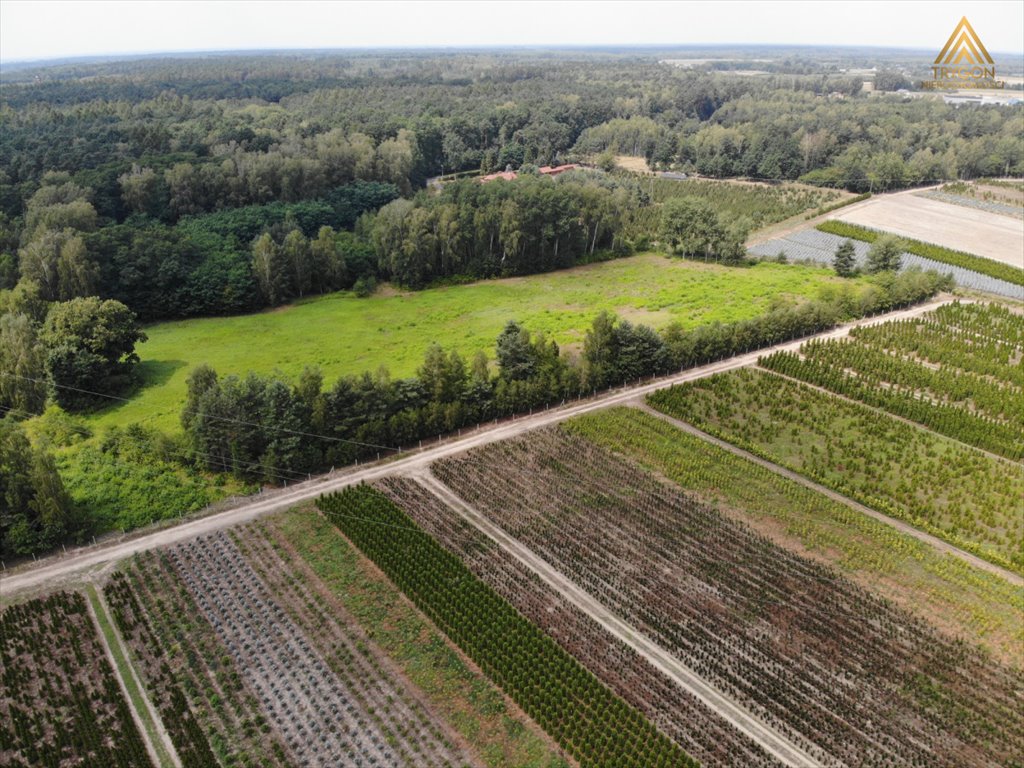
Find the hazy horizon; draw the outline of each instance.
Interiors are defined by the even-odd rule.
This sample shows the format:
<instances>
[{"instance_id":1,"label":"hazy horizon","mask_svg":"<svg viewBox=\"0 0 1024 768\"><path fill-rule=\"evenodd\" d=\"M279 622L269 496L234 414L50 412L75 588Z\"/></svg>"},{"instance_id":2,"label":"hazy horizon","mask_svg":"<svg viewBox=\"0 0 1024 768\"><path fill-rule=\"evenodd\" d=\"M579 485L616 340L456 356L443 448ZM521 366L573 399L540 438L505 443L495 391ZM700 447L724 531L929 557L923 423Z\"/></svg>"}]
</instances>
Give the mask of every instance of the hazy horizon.
<instances>
[{"instance_id":1,"label":"hazy horizon","mask_svg":"<svg viewBox=\"0 0 1024 768\"><path fill-rule=\"evenodd\" d=\"M831 47L929 52L940 49L965 11L990 53L1024 58L1024 3L993 1L965 6L958 2L835 2L812 4L787 1L774 3L726 2L559 2L545 3L500 1L469 4L453 2L279 2L268 0L247 3L158 1L141 3L0 0L0 63L15 64L75 59L319 51L530 49L665 49L747 47L816 48Z\"/></svg>"}]
</instances>

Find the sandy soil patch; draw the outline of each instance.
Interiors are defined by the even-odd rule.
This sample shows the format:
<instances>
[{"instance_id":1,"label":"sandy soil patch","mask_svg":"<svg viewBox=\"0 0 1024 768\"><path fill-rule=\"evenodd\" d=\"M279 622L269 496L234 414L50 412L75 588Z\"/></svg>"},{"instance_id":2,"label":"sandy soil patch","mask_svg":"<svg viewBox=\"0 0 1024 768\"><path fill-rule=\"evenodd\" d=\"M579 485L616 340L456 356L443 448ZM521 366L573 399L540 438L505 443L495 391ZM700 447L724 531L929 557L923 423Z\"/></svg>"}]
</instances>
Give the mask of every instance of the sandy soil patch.
<instances>
[{"instance_id":1,"label":"sandy soil patch","mask_svg":"<svg viewBox=\"0 0 1024 768\"><path fill-rule=\"evenodd\" d=\"M644 174L650 174L651 172L647 164L646 158L639 156L617 155L614 160L619 167L632 172Z\"/></svg>"},{"instance_id":2,"label":"sandy soil patch","mask_svg":"<svg viewBox=\"0 0 1024 768\"><path fill-rule=\"evenodd\" d=\"M951 204L906 193L869 199L861 205L837 211L831 218L881 230L981 256L1018 267L1024 267L1024 222L1007 216Z\"/></svg>"}]
</instances>

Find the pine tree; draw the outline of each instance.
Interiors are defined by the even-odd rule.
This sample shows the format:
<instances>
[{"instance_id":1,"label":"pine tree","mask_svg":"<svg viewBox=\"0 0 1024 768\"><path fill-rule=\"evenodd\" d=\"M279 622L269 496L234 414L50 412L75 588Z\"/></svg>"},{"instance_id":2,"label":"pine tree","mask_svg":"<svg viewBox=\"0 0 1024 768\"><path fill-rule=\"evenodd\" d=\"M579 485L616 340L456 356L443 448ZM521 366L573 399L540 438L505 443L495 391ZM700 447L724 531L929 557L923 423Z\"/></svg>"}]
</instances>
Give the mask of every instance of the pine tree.
<instances>
[{"instance_id":1,"label":"pine tree","mask_svg":"<svg viewBox=\"0 0 1024 768\"><path fill-rule=\"evenodd\" d=\"M897 271L901 268L902 262L903 243L898 238L886 235L878 238L869 250L867 257L866 271L872 274L887 271Z\"/></svg>"},{"instance_id":2,"label":"pine tree","mask_svg":"<svg viewBox=\"0 0 1024 768\"><path fill-rule=\"evenodd\" d=\"M833 263L834 268L837 275L843 277L850 277L856 274L855 256L856 257L854 244L851 240L847 239L839 245L836 251Z\"/></svg>"}]
</instances>

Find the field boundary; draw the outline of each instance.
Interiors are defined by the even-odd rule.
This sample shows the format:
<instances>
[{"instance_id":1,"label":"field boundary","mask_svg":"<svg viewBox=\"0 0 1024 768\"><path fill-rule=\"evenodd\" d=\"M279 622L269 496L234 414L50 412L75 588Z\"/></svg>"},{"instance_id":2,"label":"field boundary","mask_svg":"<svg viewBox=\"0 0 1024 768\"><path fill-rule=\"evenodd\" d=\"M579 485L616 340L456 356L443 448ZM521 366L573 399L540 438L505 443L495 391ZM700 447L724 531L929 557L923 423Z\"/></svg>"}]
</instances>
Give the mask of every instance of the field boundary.
<instances>
[{"instance_id":1,"label":"field boundary","mask_svg":"<svg viewBox=\"0 0 1024 768\"><path fill-rule=\"evenodd\" d=\"M3 581L5 599L16 593L63 579L74 583L77 575L92 568L125 558L135 553L174 543L245 522L353 484L375 480L390 474L428 465L438 459L488 443L506 439L538 427L552 425L591 411L622 404L636 397L683 383L756 364L759 357L779 351L796 351L810 339L837 339L846 337L852 328L876 325L898 319L912 319L958 299L946 296L907 308L853 321L814 335L788 341L661 377L611 390L592 398L575 401L497 423L482 425L461 435L370 464L350 466L282 489L250 497L247 502L219 513L160 528L95 546L90 546L6 571Z\"/></svg>"},{"instance_id":2,"label":"field boundary","mask_svg":"<svg viewBox=\"0 0 1024 768\"><path fill-rule=\"evenodd\" d=\"M1021 463L1012 459L992 452L971 444L959 439L934 430L921 423L871 404L856 399L844 394L836 392L820 385L800 379L764 366L760 364L754 365L759 371L786 379L796 384L808 387L821 393L844 401L857 406L866 408L882 416L888 417L929 433L955 442L968 449L977 451L996 461L1009 464L1020 469Z\"/></svg>"},{"instance_id":3,"label":"field boundary","mask_svg":"<svg viewBox=\"0 0 1024 768\"><path fill-rule=\"evenodd\" d=\"M706 432L682 420L659 411L638 398L628 405L668 423L683 431L733 454L765 468L777 474L873 518L921 541L938 551L958 558L973 566L1000 576L1016 586L1024 586L1024 578L1012 572L917 528L910 524L884 514L789 469L754 454ZM922 426L911 422L917 429ZM826 390L821 391L832 394Z\"/></svg>"},{"instance_id":4,"label":"field boundary","mask_svg":"<svg viewBox=\"0 0 1024 768\"><path fill-rule=\"evenodd\" d=\"M557 592L615 637L643 656L657 669L705 704L733 726L785 765L800 767L820 764L801 747L768 725L755 718L729 697L706 681L686 665L626 621L614 615L598 600L484 515L460 497L427 469L412 471L409 476L532 571Z\"/></svg>"},{"instance_id":5,"label":"field boundary","mask_svg":"<svg viewBox=\"0 0 1024 768\"><path fill-rule=\"evenodd\" d=\"M748 249L802 230L826 220L833 211L829 210L809 218L805 215L798 214L772 225L765 226L751 233L743 245ZM885 195L897 193L884 193L882 194L874 194L868 198L857 200L849 198L850 202L841 207L845 210L854 210L856 206L860 206Z\"/></svg>"},{"instance_id":6,"label":"field boundary","mask_svg":"<svg viewBox=\"0 0 1024 768\"><path fill-rule=\"evenodd\" d=\"M886 231L882 229L869 227L840 219L830 219L814 225L816 230L841 237L871 243L886 235L892 235L900 240L905 251L917 256L971 271L1018 286L1024 286L1024 269L993 258L978 255Z\"/></svg>"},{"instance_id":7,"label":"field boundary","mask_svg":"<svg viewBox=\"0 0 1024 768\"><path fill-rule=\"evenodd\" d=\"M97 629L100 640L137 727L155 766L182 768L182 763L156 709L139 677L125 645L110 615L110 610L101 592L92 583L86 586L86 601L90 616Z\"/></svg>"}]
</instances>

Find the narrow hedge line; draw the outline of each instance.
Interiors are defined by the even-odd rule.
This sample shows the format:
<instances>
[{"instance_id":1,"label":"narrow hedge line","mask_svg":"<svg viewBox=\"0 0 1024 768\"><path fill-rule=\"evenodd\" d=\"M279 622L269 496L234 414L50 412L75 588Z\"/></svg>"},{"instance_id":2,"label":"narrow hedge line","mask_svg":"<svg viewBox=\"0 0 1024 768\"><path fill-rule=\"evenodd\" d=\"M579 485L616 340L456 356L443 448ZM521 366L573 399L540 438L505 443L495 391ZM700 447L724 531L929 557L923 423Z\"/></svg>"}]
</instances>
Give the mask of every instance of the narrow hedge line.
<instances>
[{"instance_id":1,"label":"narrow hedge line","mask_svg":"<svg viewBox=\"0 0 1024 768\"><path fill-rule=\"evenodd\" d=\"M816 217L868 199L872 197L872 193L866 192L848 199L829 205L820 207L806 215L804 220L808 220Z\"/></svg>"},{"instance_id":2,"label":"narrow hedge line","mask_svg":"<svg viewBox=\"0 0 1024 768\"><path fill-rule=\"evenodd\" d=\"M906 251L921 257L963 268L1017 285L1024 286L1024 269L985 258L912 239L900 237L905 244ZM879 237L886 233L846 222L831 220L816 225L817 230L839 236L872 243Z\"/></svg>"}]
</instances>

